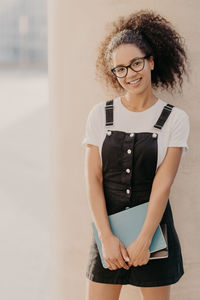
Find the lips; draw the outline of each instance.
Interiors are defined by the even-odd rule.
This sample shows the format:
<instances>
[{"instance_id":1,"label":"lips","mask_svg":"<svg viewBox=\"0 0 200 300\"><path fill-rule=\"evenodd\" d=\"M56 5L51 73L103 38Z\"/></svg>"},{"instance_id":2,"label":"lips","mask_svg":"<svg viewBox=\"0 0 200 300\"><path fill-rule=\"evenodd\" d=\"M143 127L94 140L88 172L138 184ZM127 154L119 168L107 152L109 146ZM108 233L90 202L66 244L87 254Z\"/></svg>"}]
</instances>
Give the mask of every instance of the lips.
<instances>
[{"instance_id":1,"label":"lips","mask_svg":"<svg viewBox=\"0 0 200 300\"><path fill-rule=\"evenodd\" d=\"M126 83L130 84L132 82L136 81L143 78L140 78L142 77L132 80L130 80L130 81Z\"/></svg>"}]
</instances>

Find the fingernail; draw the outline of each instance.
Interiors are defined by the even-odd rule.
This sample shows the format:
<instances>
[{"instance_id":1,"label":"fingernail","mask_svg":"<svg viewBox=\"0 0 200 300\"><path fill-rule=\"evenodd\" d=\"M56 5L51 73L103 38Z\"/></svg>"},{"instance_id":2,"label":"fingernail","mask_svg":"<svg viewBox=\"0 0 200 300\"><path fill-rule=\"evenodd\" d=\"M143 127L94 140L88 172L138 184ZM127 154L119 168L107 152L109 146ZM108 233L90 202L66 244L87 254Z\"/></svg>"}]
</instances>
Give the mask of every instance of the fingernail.
<instances>
[{"instance_id":1,"label":"fingernail","mask_svg":"<svg viewBox=\"0 0 200 300\"><path fill-rule=\"evenodd\" d=\"M129 261L129 258L127 257L124 259L127 261Z\"/></svg>"}]
</instances>

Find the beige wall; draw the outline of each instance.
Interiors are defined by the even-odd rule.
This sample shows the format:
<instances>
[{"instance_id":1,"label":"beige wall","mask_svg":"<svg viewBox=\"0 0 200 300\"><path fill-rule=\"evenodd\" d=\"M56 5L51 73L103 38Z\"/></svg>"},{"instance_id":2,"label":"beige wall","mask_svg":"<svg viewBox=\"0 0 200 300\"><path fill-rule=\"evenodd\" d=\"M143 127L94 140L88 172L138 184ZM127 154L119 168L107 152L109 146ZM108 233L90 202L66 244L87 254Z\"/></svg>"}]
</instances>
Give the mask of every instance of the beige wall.
<instances>
[{"instance_id":1,"label":"beige wall","mask_svg":"<svg viewBox=\"0 0 200 300\"><path fill-rule=\"evenodd\" d=\"M200 260L199 256L200 238L198 233L200 208L198 195L199 191L199 128L198 117L200 106L199 98L200 86L199 60L200 54L200 21L199 16L200 2L193 0L170 0L166 1L138 0L133 1L125 0L120 1L114 0L91 1L49 0L49 70L51 133L50 140L50 159L52 218L52 284L51 288L53 300L85 299L85 271L88 255L88 249L92 232L90 225L91 219L85 192L84 171L84 147L81 147L81 141L84 134L84 128L87 115L92 106L99 101L109 99L109 95L105 95L102 89L94 79L95 49L104 33L105 23L120 15L144 8L152 8L168 18L185 38L191 63L191 81L184 84L183 96L172 96L166 93L159 94L163 99L180 107L187 111L190 116L191 124L191 130L188 144L190 149L182 161L171 191L170 197L177 231L181 242L184 261L185 274L178 283L172 286L172 300L197 300L200 296ZM138 288L133 286L123 286L120 299L139 299Z\"/></svg>"}]
</instances>

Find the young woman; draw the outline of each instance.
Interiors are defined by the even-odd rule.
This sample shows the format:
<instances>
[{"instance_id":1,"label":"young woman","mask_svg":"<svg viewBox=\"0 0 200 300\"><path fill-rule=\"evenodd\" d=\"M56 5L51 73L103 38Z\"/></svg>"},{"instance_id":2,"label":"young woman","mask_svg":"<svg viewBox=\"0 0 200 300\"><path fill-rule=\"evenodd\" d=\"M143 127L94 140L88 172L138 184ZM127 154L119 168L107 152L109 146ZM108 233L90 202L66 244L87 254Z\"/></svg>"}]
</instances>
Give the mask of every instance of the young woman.
<instances>
[{"instance_id":1,"label":"young woman","mask_svg":"<svg viewBox=\"0 0 200 300\"><path fill-rule=\"evenodd\" d=\"M185 66L187 57L181 37L167 20L154 12L147 10L143 10L120 18L113 23L110 32L100 44L96 65L98 77L106 87L113 89L117 93L115 98L96 104L89 113L86 125L86 132L82 144L87 144L85 166L86 183L90 209L97 228L102 245L103 254L108 268L102 266L97 246L93 234L89 255L86 275L87 279L87 300L118 300L122 285L128 284L140 287L141 295L144 300L168 300L170 293L170 285L176 283L182 276L184 272L180 241L176 231L169 199L169 193L180 163L181 157L188 149L187 141L189 134L189 116L185 111L157 97L152 89L160 87L173 90L178 84L182 88L183 74L187 74ZM127 249L122 243L112 232L108 220L109 215L143 203L149 201L145 222L137 239ZM149 247L158 224L166 224L168 241L168 258L150 259Z\"/></svg>"}]
</instances>

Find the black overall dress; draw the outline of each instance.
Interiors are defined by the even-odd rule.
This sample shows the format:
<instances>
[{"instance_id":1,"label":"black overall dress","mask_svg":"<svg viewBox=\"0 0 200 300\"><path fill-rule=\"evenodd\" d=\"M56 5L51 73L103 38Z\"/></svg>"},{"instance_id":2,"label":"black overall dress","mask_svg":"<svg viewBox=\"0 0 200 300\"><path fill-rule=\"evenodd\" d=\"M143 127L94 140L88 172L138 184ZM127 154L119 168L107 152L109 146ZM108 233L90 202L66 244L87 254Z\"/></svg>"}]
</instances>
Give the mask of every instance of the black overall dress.
<instances>
[{"instance_id":1,"label":"black overall dress","mask_svg":"<svg viewBox=\"0 0 200 300\"><path fill-rule=\"evenodd\" d=\"M164 106L158 119L152 130L158 132L127 132L109 129L106 134L101 150L102 158L103 186L107 210L108 215L118 212L143 203L149 201L153 180L156 172L158 152L158 145L157 141L158 135L170 113L174 105L168 104ZM168 258L155 259L149 260L147 264L140 266L131 266L128 270L121 268L115 270L105 269L102 265L95 239L93 234L90 248L86 273L86 277L93 281L102 283L119 284L123 285L128 284L144 287L162 286L172 284L178 281L184 272L180 242L175 228L170 203L168 198L167 205L160 223L167 223L168 247ZM106 126L113 126L113 99L106 102L105 110L106 118Z\"/></svg>"}]
</instances>

